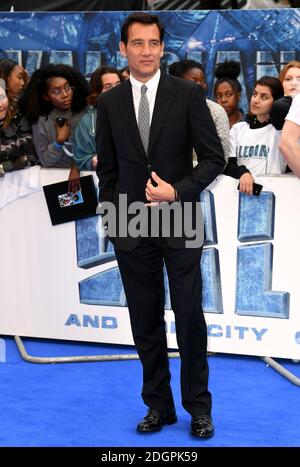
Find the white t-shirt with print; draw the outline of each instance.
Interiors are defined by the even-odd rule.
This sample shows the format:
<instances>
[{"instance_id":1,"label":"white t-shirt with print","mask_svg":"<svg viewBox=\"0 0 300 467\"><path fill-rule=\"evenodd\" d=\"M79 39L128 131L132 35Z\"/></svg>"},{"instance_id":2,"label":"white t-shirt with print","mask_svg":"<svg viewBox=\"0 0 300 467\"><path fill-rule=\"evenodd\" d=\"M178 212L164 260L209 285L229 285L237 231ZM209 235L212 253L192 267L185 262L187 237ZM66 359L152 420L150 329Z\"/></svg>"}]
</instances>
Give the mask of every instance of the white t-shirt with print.
<instances>
[{"instance_id":1,"label":"white t-shirt with print","mask_svg":"<svg viewBox=\"0 0 300 467\"><path fill-rule=\"evenodd\" d=\"M297 94L293 99L291 106L288 113L285 118L287 120L291 121L296 124L300 126L300 94Z\"/></svg>"},{"instance_id":2,"label":"white t-shirt with print","mask_svg":"<svg viewBox=\"0 0 300 467\"><path fill-rule=\"evenodd\" d=\"M272 123L261 128L251 129L247 122L240 122L232 126L230 133L230 157L236 157L239 165L245 165L250 171L253 176L268 174L280 174L285 173L286 164L284 160L281 152L278 147L281 131L276 130Z\"/></svg>"}]
</instances>

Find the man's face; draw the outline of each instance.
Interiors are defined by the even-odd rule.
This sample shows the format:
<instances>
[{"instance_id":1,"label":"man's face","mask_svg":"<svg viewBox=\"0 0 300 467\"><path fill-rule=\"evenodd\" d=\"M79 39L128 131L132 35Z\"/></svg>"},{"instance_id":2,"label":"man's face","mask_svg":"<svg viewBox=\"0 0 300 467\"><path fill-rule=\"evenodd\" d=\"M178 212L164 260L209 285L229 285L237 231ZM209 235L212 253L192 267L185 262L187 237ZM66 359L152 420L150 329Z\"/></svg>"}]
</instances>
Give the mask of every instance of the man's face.
<instances>
[{"instance_id":1,"label":"man's face","mask_svg":"<svg viewBox=\"0 0 300 467\"><path fill-rule=\"evenodd\" d=\"M159 30L156 24L148 24L134 23L128 27L128 40L127 44L120 42L120 50L122 55L127 58L131 73L135 79L142 82L146 82L152 78L160 67L160 59L163 55L164 44L160 42L160 35Z\"/></svg>"}]
</instances>

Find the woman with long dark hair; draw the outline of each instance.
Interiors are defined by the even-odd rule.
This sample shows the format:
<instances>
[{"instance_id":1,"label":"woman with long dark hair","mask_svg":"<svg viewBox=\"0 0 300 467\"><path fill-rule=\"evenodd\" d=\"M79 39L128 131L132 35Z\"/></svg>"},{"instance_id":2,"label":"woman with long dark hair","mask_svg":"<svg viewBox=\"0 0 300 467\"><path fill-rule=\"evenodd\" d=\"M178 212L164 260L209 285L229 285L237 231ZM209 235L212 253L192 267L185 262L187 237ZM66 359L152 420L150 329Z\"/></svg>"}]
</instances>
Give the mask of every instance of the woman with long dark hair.
<instances>
[{"instance_id":1,"label":"woman with long dark hair","mask_svg":"<svg viewBox=\"0 0 300 467\"><path fill-rule=\"evenodd\" d=\"M5 172L22 169L29 166L37 163L37 156L32 139L32 127L19 109L19 99L23 91L28 79L26 71L16 62L7 58L0 60L0 77L1 83L0 98L1 102L0 105L1 109L0 116L0 141L1 145L0 158L2 176Z\"/></svg>"},{"instance_id":2,"label":"woman with long dark hair","mask_svg":"<svg viewBox=\"0 0 300 467\"><path fill-rule=\"evenodd\" d=\"M6 117L4 125L8 126L17 113L18 111L18 101L22 94L25 88L28 81L28 77L27 73L23 67L16 62L10 59L6 58L0 60L0 77L5 80L6 88L6 92L9 104L9 108Z\"/></svg>"},{"instance_id":3,"label":"woman with long dark hair","mask_svg":"<svg viewBox=\"0 0 300 467\"><path fill-rule=\"evenodd\" d=\"M20 108L33 126L33 140L42 166L47 167L72 167L74 164L72 149L72 140L74 128L84 113L86 106L86 98L88 94L88 85L83 75L72 67L64 64L50 64L37 70L33 73L30 81L19 103Z\"/></svg>"},{"instance_id":4,"label":"woman with long dark hair","mask_svg":"<svg viewBox=\"0 0 300 467\"><path fill-rule=\"evenodd\" d=\"M230 157L224 173L240 180L240 191L252 195L253 191L254 176L269 174L284 174L286 165L278 146L281 132L275 128L271 121L270 114L274 100L275 101L283 96L283 88L279 79L273 77L265 76L256 81L250 102L250 110L246 121L237 123L231 128L230 135Z\"/></svg>"}]
</instances>

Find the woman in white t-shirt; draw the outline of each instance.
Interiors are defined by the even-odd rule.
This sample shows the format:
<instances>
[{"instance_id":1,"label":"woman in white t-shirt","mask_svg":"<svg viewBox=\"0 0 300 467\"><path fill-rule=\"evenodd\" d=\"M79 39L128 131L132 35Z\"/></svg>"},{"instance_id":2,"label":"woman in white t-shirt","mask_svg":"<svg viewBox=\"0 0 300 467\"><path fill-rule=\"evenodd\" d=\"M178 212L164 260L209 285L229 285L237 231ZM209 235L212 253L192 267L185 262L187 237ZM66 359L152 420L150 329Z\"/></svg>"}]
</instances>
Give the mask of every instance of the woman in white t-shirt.
<instances>
[{"instance_id":1,"label":"woman in white t-shirt","mask_svg":"<svg viewBox=\"0 0 300 467\"><path fill-rule=\"evenodd\" d=\"M279 146L282 151L286 161L289 167L290 167L294 174L300 177L300 93L294 97L288 114L285 119L285 123L283 127L281 140Z\"/></svg>"},{"instance_id":2,"label":"woman in white t-shirt","mask_svg":"<svg viewBox=\"0 0 300 467\"><path fill-rule=\"evenodd\" d=\"M281 132L274 127L270 119L270 112L274 101L283 96L283 88L279 79L273 77L265 76L256 81L250 104L250 111L245 122L240 122L234 125L230 131L230 157L227 165L225 169L224 174L237 178L240 182L240 191L252 195L253 191L254 176L269 174L281 174L285 172L286 165L278 146L280 135Z\"/></svg>"}]
</instances>

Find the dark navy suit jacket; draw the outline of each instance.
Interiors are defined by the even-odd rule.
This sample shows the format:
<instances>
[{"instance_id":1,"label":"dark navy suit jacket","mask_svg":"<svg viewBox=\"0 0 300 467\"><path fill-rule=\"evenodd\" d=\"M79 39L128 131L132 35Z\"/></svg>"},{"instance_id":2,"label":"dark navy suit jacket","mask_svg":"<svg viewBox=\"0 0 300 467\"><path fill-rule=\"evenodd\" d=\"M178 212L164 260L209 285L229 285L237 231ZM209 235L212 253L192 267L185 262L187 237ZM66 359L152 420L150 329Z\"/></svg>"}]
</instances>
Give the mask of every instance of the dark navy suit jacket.
<instances>
[{"instance_id":1,"label":"dark navy suit jacket","mask_svg":"<svg viewBox=\"0 0 300 467\"><path fill-rule=\"evenodd\" d=\"M145 153L140 136L135 114L130 79L100 96L98 104L96 140L98 159L97 173L99 178L99 202L110 201L118 206L118 194L127 194L129 203L136 201L146 202L145 189L149 174L149 165L164 180L176 188L183 206L186 200L195 204L195 209L201 209L199 203L199 195L223 170L225 163L223 150L212 119L201 87L189 81L162 74L158 86L150 130L148 154ZM126 238L117 236L113 241L118 248L128 250L135 248L139 240L138 238ZM184 246L185 238L176 238L172 236L167 240L171 247L180 248ZM198 164L194 169L192 157L193 147L198 157Z\"/></svg>"}]
</instances>

